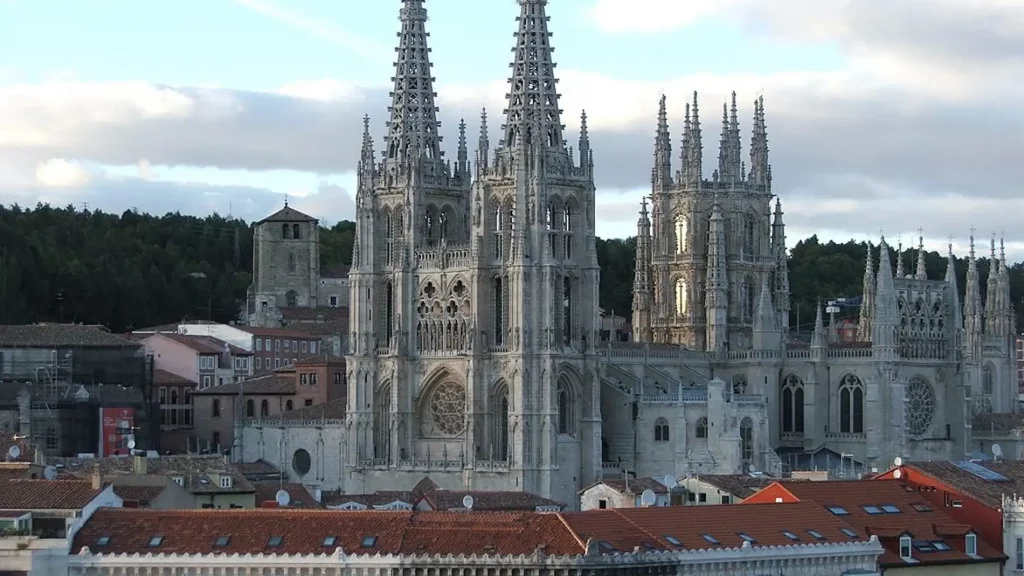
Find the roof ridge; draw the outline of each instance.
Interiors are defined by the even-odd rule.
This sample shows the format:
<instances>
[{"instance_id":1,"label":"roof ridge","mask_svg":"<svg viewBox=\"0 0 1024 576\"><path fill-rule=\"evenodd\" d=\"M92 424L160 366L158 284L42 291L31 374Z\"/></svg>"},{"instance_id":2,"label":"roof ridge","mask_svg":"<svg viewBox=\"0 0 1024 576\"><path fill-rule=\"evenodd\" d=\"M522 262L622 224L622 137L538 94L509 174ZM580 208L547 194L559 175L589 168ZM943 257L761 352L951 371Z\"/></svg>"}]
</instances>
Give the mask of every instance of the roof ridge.
<instances>
[{"instance_id":1,"label":"roof ridge","mask_svg":"<svg viewBox=\"0 0 1024 576\"><path fill-rule=\"evenodd\" d=\"M653 534L636 523L620 512L620 509L613 509L614 513L622 518L640 532L650 537L655 541L661 543L662 545L666 545L666 541L659 537Z\"/></svg>"},{"instance_id":2,"label":"roof ridge","mask_svg":"<svg viewBox=\"0 0 1024 576\"><path fill-rule=\"evenodd\" d=\"M583 542L579 535L571 526L564 517L564 512L558 512L554 514L559 520L562 525L569 533L579 546L581 550L585 553L587 547L585 542Z\"/></svg>"}]
</instances>

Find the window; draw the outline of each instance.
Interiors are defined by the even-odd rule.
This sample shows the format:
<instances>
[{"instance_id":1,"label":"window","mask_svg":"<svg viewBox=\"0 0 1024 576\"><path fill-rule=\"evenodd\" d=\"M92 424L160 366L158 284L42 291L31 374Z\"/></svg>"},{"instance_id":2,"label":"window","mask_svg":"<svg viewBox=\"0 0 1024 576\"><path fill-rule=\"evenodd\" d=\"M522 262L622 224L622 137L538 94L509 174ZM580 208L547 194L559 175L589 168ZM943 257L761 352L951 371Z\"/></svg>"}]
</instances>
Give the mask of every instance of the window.
<instances>
[{"instance_id":1,"label":"window","mask_svg":"<svg viewBox=\"0 0 1024 576\"><path fill-rule=\"evenodd\" d=\"M375 545L377 538L376 536L363 536L361 543L361 547L366 548L371 548Z\"/></svg>"},{"instance_id":2,"label":"window","mask_svg":"<svg viewBox=\"0 0 1024 576\"><path fill-rule=\"evenodd\" d=\"M290 349L290 345L291 341L287 340L284 340L284 349L285 351L289 351Z\"/></svg>"},{"instance_id":3,"label":"window","mask_svg":"<svg viewBox=\"0 0 1024 576\"><path fill-rule=\"evenodd\" d=\"M601 509L607 509L607 500L604 499L600 499L598 503L598 508Z\"/></svg>"},{"instance_id":4,"label":"window","mask_svg":"<svg viewBox=\"0 0 1024 576\"><path fill-rule=\"evenodd\" d=\"M153 548L158 547L162 544L164 537L159 535L157 536L153 536L149 539L148 543L148 547Z\"/></svg>"},{"instance_id":5,"label":"window","mask_svg":"<svg viewBox=\"0 0 1024 576\"><path fill-rule=\"evenodd\" d=\"M792 541L799 541L800 539L797 535L790 531L786 530L782 531L783 535L788 539Z\"/></svg>"},{"instance_id":6,"label":"window","mask_svg":"<svg viewBox=\"0 0 1024 576\"><path fill-rule=\"evenodd\" d=\"M949 551L953 549L946 543L940 540L935 541L931 541L930 543L933 548L937 551Z\"/></svg>"},{"instance_id":7,"label":"window","mask_svg":"<svg viewBox=\"0 0 1024 576\"><path fill-rule=\"evenodd\" d=\"M220 536L215 540L214 547L226 547L230 542L230 536Z\"/></svg>"},{"instance_id":8,"label":"window","mask_svg":"<svg viewBox=\"0 0 1024 576\"><path fill-rule=\"evenodd\" d=\"M815 530L807 530L808 534L817 540L825 540L825 537L821 534Z\"/></svg>"},{"instance_id":9,"label":"window","mask_svg":"<svg viewBox=\"0 0 1024 576\"><path fill-rule=\"evenodd\" d=\"M731 499L730 495L722 495L721 498L721 504L729 504L731 503Z\"/></svg>"},{"instance_id":10,"label":"window","mask_svg":"<svg viewBox=\"0 0 1024 576\"><path fill-rule=\"evenodd\" d=\"M110 536L104 535L97 539L96 544L97 547L105 547L109 544L110 540ZM1017 540L1020 541L1020 539Z\"/></svg>"},{"instance_id":11,"label":"window","mask_svg":"<svg viewBox=\"0 0 1024 576\"><path fill-rule=\"evenodd\" d=\"M304 404L304 406L308 407L313 405L313 399L305 399Z\"/></svg>"},{"instance_id":12,"label":"window","mask_svg":"<svg viewBox=\"0 0 1024 576\"><path fill-rule=\"evenodd\" d=\"M654 437L656 442L668 442L669 440L670 431L668 423L665 418L659 418L655 421L654 428Z\"/></svg>"},{"instance_id":13,"label":"window","mask_svg":"<svg viewBox=\"0 0 1024 576\"><path fill-rule=\"evenodd\" d=\"M202 379L202 386L203 388L207 388L211 386L212 384L212 376L203 376Z\"/></svg>"},{"instance_id":14,"label":"window","mask_svg":"<svg viewBox=\"0 0 1024 576\"><path fill-rule=\"evenodd\" d=\"M300 224L296 223L292 225L292 235L294 239L299 239L301 238L300 229Z\"/></svg>"},{"instance_id":15,"label":"window","mask_svg":"<svg viewBox=\"0 0 1024 576\"><path fill-rule=\"evenodd\" d=\"M281 363L281 359L279 358L274 358L274 366L275 368L279 368Z\"/></svg>"},{"instance_id":16,"label":"window","mask_svg":"<svg viewBox=\"0 0 1024 576\"><path fill-rule=\"evenodd\" d=\"M860 434L864 432L863 424L864 420L864 390L860 379L851 373L843 377L840 389L839 415L840 425L840 432Z\"/></svg>"},{"instance_id":17,"label":"window","mask_svg":"<svg viewBox=\"0 0 1024 576\"><path fill-rule=\"evenodd\" d=\"M246 417L251 418L255 416L254 400L248 399L246 402Z\"/></svg>"},{"instance_id":18,"label":"window","mask_svg":"<svg viewBox=\"0 0 1024 576\"><path fill-rule=\"evenodd\" d=\"M910 505L915 510L919 512L928 512L932 511L932 508L926 504L922 503L916 503Z\"/></svg>"},{"instance_id":19,"label":"window","mask_svg":"<svg viewBox=\"0 0 1024 576\"><path fill-rule=\"evenodd\" d=\"M264 345L265 350L267 351L271 351L272 347L271 346L271 339L269 338L265 338Z\"/></svg>"},{"instance_id":20,"label":"window","mask_svg":"<svg viewBox=\"0 0 1024 576\"><path fill-rule=\"evenodd\" d=\"M328 547L333 546L335 545L337 541L337 537L333 536L328 536L324 538L323 542L323 546Z\"/></svg>"},{"instance_id":21,"label":"window","mask_svg":"<svg viewBox=\"0 0 1024 576\"><path fill-rule=\"evenodd\" d=\"M275 339L275 350L280 350L281 348L281 340L279 339Z\"/></svg>"},{"instance_id":22,"label":"window","mask_svg":"<svg viewBox=\"0 0 1024 576\"><path fill-rule=\"evenodd\" d=\"M298 344L296 340L292 340L291 342L293 351L298 352L299 349ZM287 347L286 345L286 349L287 351Z\"/></svg>"},{"instance_id":23,"label":"window","mask_svg":"<svg viewBox=\"0 0 1024 576\"><path fill-rule=\"evenodd\" d=\"M312 340L309 344L309 351L312 355L317 353L317 342Z\"/></svg>"},{"instance_id":24,"label":"window","mask_svg":"<svg viewBox=\"0 0 1024 576\"><path fill-rule=\"evenodd\" d=\"M742 533L738 533L737 535L743 540L746 542L755 543L756 543L756 539L749 535L750 534Z\"/></svg>"},{"instance_id":25,"label":"window","mask_svg":"<svg viewBox=\"0 0 1024 576\"><path fill-rule=\"evenodd\" d=\"M1019 537L1015 539L1015 568L1018 570L1024 570L1024 538Z\"/></svg>"},{"instance_id":26,"label":"window","mask_svg":"<svg viewBox=\"0 0 1024 576\"><path fill-rule=\"evenodd\" d=\"M683 316L687 314L688 308L688 286L683 278L678 278L675 282L675 311L677 316Z\"/></svg>"},{"instance_id":27,"label":"window","mask_svg":"<svg viewBox=\"0 0 1024 576\"><path fill-rule=\"evenodd\" d=\"M273 548L280 547L283 542L283 536L271 536L268 541L267 546Z\"/></svg>"},{"instance_id":28,"label":"window","mask_svg":"<svg viewBox=\"0 0 1024 576\"><path fill-rule=\"evenodd\" d=\"M307 385L308 381L307 380L307 375L306 373L302 373L301 375L300 373L300 385Z\"/></svg>"},{"instance_id":29,"label":"window","mask_svg":"<svg viewBox=\"0 0 1024 576\"><path fill-rule=\"evenodd\" d=\"M912 558L912 541L911 537L905 535L900 538L900 557L905 560Z\"/></svg>"},{"instance_id":30,"label":"window","mask_svg":"<svg viewBox=\"0 0 1024 576\"><path fill-rule=\"evenodd\" d=\"M853 530L849 528L841 528L841 531L846 535L851 538L857 538L858 534Z\"/></svg>"},{"instance_id":31,"label":"window","mask_svg":"<svg viewBox=\"0 0 1024 576\"><path fill-rule=\"evenodd\" d=\"M701 417L697 419L696 428L696 438L701 439L707 439L708 435L708 431L707 430L708 426L707 417Z\"/></svg>"},{"instance_id":32,"label":"window","mask_svg":"<svg viewBox=\"0 0 1024 576\"><path fill-rule=\"evenodd\" d=\"M338 372L333 375L334 377L334 385L341 385L342 383L342 373Z\"/></svg>"},{"instance_id":33,"label":"window","mask_svg":"<svg viewBox=\"0 0 1024 576\"><path fill-rule=\"evenodd\" d=\"M875 515L882 514L882 510L878 507L873 505L866 505L862 506L863 510L867 513L871 515Z\"/></svg>"},{"instance_id":34,"label":"window","mask_svg":"<svg viewBox=\"0 0 1024 576\"><path fill-rule=\"evenodd\" d=\"M968 533L965 537L965 548L966 554L974 556L977 555L977 536L973 533Z\"/></svg>"},{"instance_id":35,"label":"window","mask_svg":"<svg viewBox=\"0 0 1024 576\"><path fill-rule=\"evenodd\" d=\"M572 386L564 377L559 379L557 388L558 400L558 434L574 435L575 431L575 415L574 410L575 406Z\"/></svg>"},{"instance_id":36,"label":"window","mask_svg":"<svg viewBox=\"0 0 1024 576\"><path fill-rule=\"evenodd\" d=\"M698 501L701 503L706 503L707 501L707 493L701 492L698 496Z\"/></svg>"},{"instance_id":37,"label":"window","mask_svg":"<svg viewBox=\"0 0 1024 576\"><path fill-rule=\"evenodd\" d=\"M160 387L158 391L159 404L166 404L167 396L167 391L166 387Z\"/></svg>"},{"instance_id":38,"label":"window","mask_svg":"<svg viewBox=\"0 0 1024 576\"><path fill-rule=\"evenodd\" d=\"M290 226L286 223L282 225L282 238L285 239L290 239L291 235L291 230Z\"/></svg>"},{"instance_id":39,"label":"window","mask_svg":"<svg viewBox=\"0 0 1024 576\"><path fill-rule=\"evenodd\" d=\"M220 481L220 488L232 488L232 476L221 476Z\"/></svg>"},{"instance_id":40,"label":"window","mask_svg":"<svg viewBox=\"0 0 1024 576\"><path fill-rule=\"evenodd\" d=\"M269 401L265 399L261 401L260 410L261 417L267 417L269 414Z\"/></svg>"},{"instance_id":41,"label":"window","mask_svg":"<svg viewBox=\"0 0 1024 576\"><path fill-rule=\"evenodd\" d=\"M306 354L308 345L307 341L302 341L301 344L301 351Z\"/></svg>"},{"instance_id":42,"label":"window","mask_svg":"<svg viewBox=\"0 0 1024 576\"><path fill-rule=\"evenodd\" d=\"M287 400L285 404L285 410L290 412L293 408L293 401L291 400Z\"/></svg>"},{"instance_id":43,"label":"window","mask_svg":"<svg viewBox=\"0 0 1024 576\"><path fill-rule=\"evenodd\" d=\"M674 546L678 547L682 547L682 542L675 537L673 536L668 535L664 535L663 538L667 541Z\"/></svg>"},{"instance_id":44,"label":"window","mask_svg":"<svg viewBox=\"0 0 1024 576\"><path fill-rule=\"evenodd\" d=\"M207 356L203 355L205 356L200 356L200 369L205 370L213 369L215 367L214 360L214 356Z\"/></svg>"},{"instance_id":45,"label":"window","mask_svg":"<svg viewBox=\"0 0 1024 576\"><path fill-rule=\"evenodd\" d=\"M220 399L216 398L212 400L212 410L211 414L213 418L218 418L221 416L221 412Z\"/></svg>"},{"instance_id":46,"label":"window","mask_svg":"<svg viewBox=\"0 0 1024 576\"><path fill-rule=\"evenodd\" d=\"M315 373L311 373L309 376L310 385L314 385L314 386L318 384L318 375Z\"/></svg>"},{"instance_id":47,"label":"window","mask_svg":"<svg viewBox=\"0 0 1024 576\"><path fill-rule=\"evenodd\" d=\"M256 337L255 342L255 350L258 351L262 351L262 339Z\"/></svg>"},{"instance_id":48,"label":"window","mask_svg":"<svg viewBox=\"0 0 1024 576\"><path fill-rule=\"evenodd\" d=\"M719 545L720 543L715 537L709 534L701 534L702 538L709 543L715 545Z\"/></svg>"},{"instance_id":49,"label":"window","mask_svg":"<svg viewBox=\"0 0 1024 576\"><path fill-rule=\"evenodd\" d=\"M172 479L176 484L180 486L184 486L184 477L180 476L176 476L172 477Z\"/></svg>"},{"instance_id":50,"label":"window","mask_svg":"<svg viewBox=\"0 0 1024 576\"><path fill-rule=\"evenodd\" d=\"M849 515L849 512L844 508L840 506L830 506L827 507L829 511L838 516Z\"/></svg>"},{"instance_id":51,"label":"window","mask_svg":"<svg viewBox=\"0 0 1024 576\"><path fill-rule=\"evenodd\" d=\"M687 248L687 221L686 216L682 214L677 214L674 220L675 224L675 232L676 254L684 254Z\"/></svg>"},{"instance_id":52,"label":"window","mask_svg":"<svg viewBox=\"0 0 1024 576\"><path fill-rule=\"evenodd\" d=\"M256 357L255 360L255 367L257 370L262 368L262 358L260 357Z\"/></svg>"},{"instance_id":53,"label":"window","mask_svg":"<svg viewBox=\"0 0 1024 576\"><path fill-rule=\"evenodd\" d=\"M781 393L782 431L788 433L804 433L804 386L802 380L794 374L790 374L783 380Z\"/></svg>"},{"instance_id":54,"label":"window","mask_svg":"<svg viewBox=\"0 0 1024 576\"><path fill-rule=\"evenodd\" d=\"M880 506L884 513L891 514L897 514L902 512L897 506L889 504L884 504Z\"/></svg>"},{"instance_id":55,"label":"window","mask_svg":"<svg viewBox=\"0 0 1024 576\"><path fill-rule=\"evenodd\" d=\"M337 307L338 305L338 297L336 296L330 296L329 299L329 303L330 307Z\"/></svg>"}]
</instances>

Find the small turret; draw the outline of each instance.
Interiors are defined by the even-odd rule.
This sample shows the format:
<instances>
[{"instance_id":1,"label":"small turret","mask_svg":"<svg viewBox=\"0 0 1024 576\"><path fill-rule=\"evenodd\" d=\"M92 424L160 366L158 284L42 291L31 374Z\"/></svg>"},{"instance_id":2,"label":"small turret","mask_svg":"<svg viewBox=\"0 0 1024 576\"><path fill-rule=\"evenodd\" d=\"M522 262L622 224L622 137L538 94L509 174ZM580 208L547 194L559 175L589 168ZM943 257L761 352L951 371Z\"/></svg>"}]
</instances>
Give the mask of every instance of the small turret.
<instances>
[{"instance_id":1,"label":"small turret","mask_svg":"<svg viewBox=\"0 0 1024 576\"><path fill-rule=\"evenodd\" d=\"M666 97L662 95L660 100L655 142L654 163L652 174L652 187L657 190L666 190L672 186L671 147L671 142L667 119Z\"/></svg>"},{"instance_id":2,"label":"small turret","mask_svg":"<svg viewBox=\"0 0 1024 576\"><path fill-rule=\"evenodd\" d=\"M897 298L888 246L883 236L879 248L879 264L876 278L875 297L875 311L872 321L872 342L873 348L880 350L882 358L894 359L897 342L896 338L899 321Z\"/></svg>"},{"instance_id":3,"label":"small turret","mask_svg":"<svg viewBox=\"0 0 1024 576\"><path fill-rule=\"evenodd\" d=\"M874 268L874 262L871 243L868 241L862 289L862 298L859 317L858 336L858 341L870 341L872 334L871 326L874 309L876 282Z\"/></svg>"},{"instance_id":4,"label":"small turret","mask_svg":"<svg viewBox=\"0 0 1024 576\"><path fill-rule=\"evenodd\" d=\"M981 342L983 330L983 315L981 303L979 280L975 251L974 234L970 235L970 249L966 279L963 317L964 333L964 351L965 361L972 363L979 361L981 352Z\"/></svg>"},{"instance_id":5,"label":"small turret","mask_svg":"<svg viewBox=\"0 0 1024 576\"><path fill-rule=\"evenodd\" d=\"M644 197L637 227L636 249L633 294L633 316L632 320L634 335L634 341L643 342L650 342L652 338L651 330L652 306L651 281L651 224L647 207L647 199Z\"/></svg>"},{"instance_id":6,"label":"small turret","mask_svg":"<svg viewBox=\"0 0 1024 576\"><path fill-rule=\"evenodd\" d=\"M823 321L823 312L820 298L816 304L816 313L814 329L812 335L811 348L827 348L827 336Z\"/></svg>"},{"instance_id":7,"label":"small turret","mask_svg":"<svg viewBox=\"0 0 1024 576\"><path fill-rule=\"evenodd\" d=\"M707 259L706 316L707 321L706 338L708 350L721 350L727 346L728 281L726 259L726 238L724 220L720 204L716 194L709 223L708 255Z\"/></svg>"},{"instance_id":8,"label":"small turret","mask_svg":"<svg viewBox=\"0 0 1024 576\"><path fill-rule=\"evenodd\" d=\"M896 252L896 269L895 278L902 279L905 277L904 261L903 257L902 248L902 243L901 240L898 244Z\"/></svg>"},{"instance_id":9,"label":"small turret","mask_svg":"<svg viewBox=\"0 0 1024 576\"><path fill-rule=\"evenodd\" d=\"M958 285L956 277L955 260L953 249L952 240L948 245L947 266L944 280L948 286L949 295L946 297L950 299L950 313L955 326L958 330L963 328L963 319L959 295Z\"/></svg>"},{"instance_id":10,"label":"small turret","mask_svg":"<svg viewBox=\"0 0 1024 576\"><path fill-rule=\"evenodd\" d=\"M469 169L468 150L466 136L466 124L464 119L460 119L459 128L459 133L457 157L457 162L455 170L455 174L468 182L469 174Z\"/></svg>"},{"instance_id":11,"label":"small turret","mask_svg":"<svg viewBox=\"0 0 1024 576\"><path fill-rule=\"evenodd\" d=\"M699 187L702 177L702 161L703 153L698 106L698 94L694 92L692 105L687 105L687 115L684 127L684 140L682 153L681 184L694 188Z\"/></svg>"},{"instance_id":12,"label":"small turret","mask_svg":"<svg viewBox=\"0 0 1024 576\"><path fill-rule=\"evenodd\" d=\"M481 111L480 130L476 155L476 168L478 176L487 169L489 162L489 150L490 146L489 141L487 115L486 106Z\"/></svg>"},{"instance_id":13,"label":"small turret","mask_svg":"<svg viewBox=\"0 0 1024 576\"><path fill-rule=\"evenodd\" d=\"M998 261L996 255L996 248L995 235L993 234L990 243L990 247L989 270L987 278L986 296L984 310L985 322L985 326L984 330L987 335L998 335L1001 323L999 302L1000 286L999 288L1000 277L998 269Z\"/></svg>"},{"instance_id":14,"label":"small turret","mask_svg":"<svg viewBox=\"0 0 1024 576\"><path fill-rule=\"evenodd\" d=\"M587 122L587 115L585 109L581 113L581 124L579 141L580 169L589 170L593 167L592 162L593 157L589 139L589 132Z\"/></svg>"},{"instance_id":15,"label":"small turret","mask_svg":"<svg viewBox=\"0 0 1024 576\"><path fill-rule=\"evenodd\" d=\"M748 176L748 181L752 186L761 187L766 191L770 192L771 182L771 173L768 155L768 142L764 110L764 103L763 96L754 101L754 118L751 137L750 156L750 172Z\"/></svg>"},{"instance_id":16,"label":"small turret","mask_svg":"<svg viewBox=\"0 0 1024 576\"><path fill-rule=\"evenodd\" d=\"M923 242L923 234L921 230L919 230L919 239L916 270L915 273L915 280L927 280L928 278L926 268L926 255Z\"/></svg>"},{"instance_id":17,"label":"small turret","mask_svg":"<svg viewBox=\"0 0 1024 576\"><path fill-rule=\"evenodd\" d=\"M771 350L778 349L781 344L781 335L777 322L778 318L772 304L767 277L762 283L760 296L756 313L753 330L753 347L757 350Z\"/></svg>"}]
</instances>

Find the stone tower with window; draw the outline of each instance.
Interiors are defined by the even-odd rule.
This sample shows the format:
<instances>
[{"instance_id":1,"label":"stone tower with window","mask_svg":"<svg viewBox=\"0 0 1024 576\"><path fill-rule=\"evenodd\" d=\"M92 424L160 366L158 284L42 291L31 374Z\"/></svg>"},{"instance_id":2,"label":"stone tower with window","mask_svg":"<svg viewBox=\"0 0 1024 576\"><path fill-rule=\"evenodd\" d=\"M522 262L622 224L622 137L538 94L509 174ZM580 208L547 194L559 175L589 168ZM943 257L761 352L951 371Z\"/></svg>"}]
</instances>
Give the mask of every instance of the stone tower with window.
<instances>
[{"instance_id":1,"label":"stone tower with window","mask_svg":"<svg viewBox=\"0 0 1024 576\"><path fill-rule=\"evenodd\" d=\"M249 324L256 326L275 326L280 317L280 307L316 307L320 276L318 223L316 219L285 204L282 209L254 225L253 280L247 296Z\"/></svg>"},{"instance_id":2,"label":"stone tower with window","mask_svg":"<svg viewBox=\"0 0 1024 576\"><path fill-rule=\"evenodd\" d=\"M564 139L544 0L521 0L506 116L498 146L492 151L484 111L474 163L470 163L464 122L460 124L456 161L443 158L422 0L403 0L390 118L381 160L375 156L368 118L365 126L357 195L356 239L350 278L350 334L347 457L352 476L365 489L408 488L427 472L444 487L525 490L569 502L600 470L600 421L595 348L598 269L594 239L593 165L584 115L577 156Z\"/></svg>"}]
</instances>

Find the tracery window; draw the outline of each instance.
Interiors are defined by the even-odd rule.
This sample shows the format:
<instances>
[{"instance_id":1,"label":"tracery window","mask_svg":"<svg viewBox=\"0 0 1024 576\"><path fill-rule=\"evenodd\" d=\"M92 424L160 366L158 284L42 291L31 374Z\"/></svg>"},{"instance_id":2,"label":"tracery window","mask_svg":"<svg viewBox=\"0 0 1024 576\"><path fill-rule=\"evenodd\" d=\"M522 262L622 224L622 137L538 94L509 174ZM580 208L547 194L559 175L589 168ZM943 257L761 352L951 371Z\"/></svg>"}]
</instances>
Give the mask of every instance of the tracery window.
<instances>
[{"instance_id":1,"label":"tracery window","mask_svg":"<svg viewBox=\"0 0 1024 576\"><path fill-rule=\"evenodd\" d=\"M509 406L510 408L508 387L503 383L498 389L493 397L492 413L493 427L492 459L500 461L508 460L509 456Z\"/></svg>"},{"instance_id":2,"label":"tracery window","mask_svg":"<svg viewBox=\"0 0 1024 576\"><path fill-rule=\"evenodd\" d=\"M707 439L708 435L708 422L706 417L699 417L696 423L696 438L701 439Z\"/></svg>"},{"instance_id":3,"label":"tracery window","mask_svg":"<svg viewBox=\"0 0 1024 576\"><path fill-rule=\"evenodd\" d=\"M574 289L572 279L566 275L562 282L562 300L561 304L562 312L562 328L563 344L567 346L572 344L573 340L573 325Z\"/></svg>"},{"instance_id":4,"label":"tracery window","mask_svg":"<svg viewBox=\"0 0 1024 576\"><path fill-rule=\"evenodd\" d=\"M384 384L376 393L374 399L374 411L373 432L374 436L373 449L373 457L379 459L390 459L390 451L391 391L390 384Z\"/></svg>"},{"instance_id":5,"label":"tracery window","mask_svg":"<svg viewBox=\"0 0 1024 576\"><path fill-rule=\"evenodd\" d=\"M682 214L677 214L674 219L674 226L676 250L676 254L684 254L688 248L688 222L686 216Z\"/></svg>"},{"instance_id":6,"label":"tracery window","mask_svg":"<svg viewBox=\"0 0 1024 576\"><path fill-rule=\"evenodd\" d=\"M557 389L558 401L558 433L573 436L575 435L575 397L571 383L563 376L559 378Z\"/></svg>"},{"instance_id":7,"label":"tracery window","mask_svg":"<svg viewBox=\"0 0 1024 576\"><path fill-rule=\"evenodd\" d=\"M906 398L906 420L909 432L914 436L921 436L927 432L932 422L934 415L936 398L934 390L929 382L920 376L914 376L910 380L905 392Z\"/></svg>"},{"instance_id":8,"label":"tracery window","mask_svg":"<svg viewBox=\"0 0 1024 576\"><path fill-rule=\"evenodd\" d=\"M455 437L461 435L464 431L467 398L465 388L454 381L446 381L437 386L429 395L426 408L427 416L425 435L429 437Z\"/></svg>"},{"instance_id":9,"label":"tracery window","mask_svg":"<svg viewBox=\"0 0 1024 576\"><path fill-rule=\"evenodd\" d=\"M743 463L748 465L753 462L754 450L753 423L752 418L746 417L742 419L740 426L741 452Z\"/></svg>"},{"instance_id":10,"label":"tracery window","mask_svg":"<svg viewBox=\"0 0 1024 576\"><path fill-rule=\"evenodd\" d=\"M688 311L688 296L688 286L684 278L681 277L676 279L675 284L675 310L677 316L685 316Z\"/></svg>"},{"instance_id":11,"label":"tracery window","mask_svg":"<svg viewBox=\"0 0 1024 576\"><path fill-rule=\"evenodd\" d=\"M994 386L993 385L994 380L993 373L993 368L991 364L986 364L983 369L982 380L982 389L984 395L992 395Z\"/></svg>"},{"instance_id":12,"label":"tracery window","mask_svg":"<svg viewBox=\"0 0 1024 576\"><path fill-rule=\"evenodd\" d=\"M755 279L751 276L744 276L743 283L740 293L743 318L748 321L753 319L756 307L756 296Z\"/></svg>"},{"instance_id":13,"label":"tracery window","mask_svg":"<svg viewBox=\"0 0 1024 576\"><path fill-rule=\"evenodd\" d=\"M654 428L654 438L656 442L668 442L670 439L670 428L667 419L663 418L659 418L655 421Z\"/></svg>"},{"instance_id":14,"label":"tracery window","mask_svg":"<svg viewBox=\"0 0 1024 576\"><path fill-rule=\"evenodd\" d=\"M503 255L503 233L505 228L503 220L503 213L501 205L499 204L495 206L493 215L494 225L493 243L494 245L494 258L498 260L502 259Z\"/></svg>"},{"instance_id":15,"label":"tracery window","mask_svg":"<svg viewBox=\"0 0 1024 576\"><path fill-rule=\"evenodd\" d=\"M788 433L804 433L804 388L802 380L794 374L790 374L783 380L781 394L782 427L782 431Z\"/></svg>"},{"instance_id":16,"label":"tracery window","mask_svg":"<svg viewBox=\"0 0 1024 576\"><path fill-rule=\"evenodd\" d=\"M843 377L840 387L840 432L860 434L864 432L864 388L859 378L852 374L848 374Z\"/></svg>"}]
</instances>

